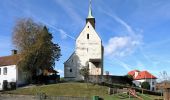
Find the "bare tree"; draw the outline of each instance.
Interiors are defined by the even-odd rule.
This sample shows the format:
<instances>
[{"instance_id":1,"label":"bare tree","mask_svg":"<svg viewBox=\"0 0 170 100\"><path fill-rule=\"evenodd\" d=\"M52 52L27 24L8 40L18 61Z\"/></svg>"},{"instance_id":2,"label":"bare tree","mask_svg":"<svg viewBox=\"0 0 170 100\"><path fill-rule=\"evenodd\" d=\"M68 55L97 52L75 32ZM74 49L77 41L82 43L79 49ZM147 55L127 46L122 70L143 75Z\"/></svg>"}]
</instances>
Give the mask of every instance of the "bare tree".
<instances>
[{"instance_id":1,"label":"bare tree","mask_svg":"<svg viewBox=\"0 0 170 100\"><path fill-rule=\"evenodd\" d=\"M160 82L170 82L170 75L169 77L166 71L162 71L164 72L160 72L159 79Z\"/></svg>"}]
</instances>

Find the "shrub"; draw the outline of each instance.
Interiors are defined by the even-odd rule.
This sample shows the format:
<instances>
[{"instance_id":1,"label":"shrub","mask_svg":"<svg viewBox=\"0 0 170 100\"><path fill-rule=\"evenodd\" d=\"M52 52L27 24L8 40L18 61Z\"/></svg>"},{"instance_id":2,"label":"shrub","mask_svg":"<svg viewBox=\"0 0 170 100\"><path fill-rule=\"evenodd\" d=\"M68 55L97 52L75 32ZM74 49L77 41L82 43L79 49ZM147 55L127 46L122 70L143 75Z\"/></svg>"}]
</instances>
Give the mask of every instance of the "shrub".
<instances>
[{"instance_id":1,"label":"shrub","mask_svg":"<svg viewBox=\"0 0 170 100\"><path fill-rule=\"evenodd\" d=\"M3 82L3 90L8 90L8 82L9 81L5 80Z\"/></svg>"},{"instance_id":2,"label":"shrub","mask_svg":"<svg viewBox=\"0 0 170 100\"><path fill-rule=\"evenodd\" d=\"M133 82L133 76L129 75L125 75L124 78L124 80L127 84L132 85L133 84L132 80Z\"/></svg>"},{"instance_id":3,"label":"shrub","mask_svg":"<svg viewBox=\"0 0 170 100\"><path fill-rule=\"evenodd\" d=\"M10 89L14 90L15 88L16 90L16 82L11 82L9 83L10 85Z\"/></svg>"},{"instance_id":4,"label":"shrub","mask_svg":"<svg viewBox=\"0 0 170 100\"><path fill-rule=\"evenodd\" d=\"M141 87L145 89L150 90L150 86L149 82L143 82L141 85Z\"/></svg>"}]
</instances>

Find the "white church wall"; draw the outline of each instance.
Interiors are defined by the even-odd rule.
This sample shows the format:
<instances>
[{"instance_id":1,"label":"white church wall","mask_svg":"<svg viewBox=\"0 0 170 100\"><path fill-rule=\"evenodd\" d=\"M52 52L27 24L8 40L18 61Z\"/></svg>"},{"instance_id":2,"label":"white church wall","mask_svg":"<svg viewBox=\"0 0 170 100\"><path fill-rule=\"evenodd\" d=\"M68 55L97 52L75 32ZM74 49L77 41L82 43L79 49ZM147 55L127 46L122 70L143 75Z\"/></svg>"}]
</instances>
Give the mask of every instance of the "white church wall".
<instances>
[{"instance_id":1,"label":"white church wall","mask_svg":"<svg viewBox=\"0 0 170 100\"><path fill-rule=\"evenodd\" d=\"M80 69L85 66L88 66L89 68L90 75L102 75L103 73L103 49L102 42L100 38L96 32L94 28L95 26L95 19L91 19L87 18L86 21L87 22L84 28L80 33L76 40L74 56L72 55L64 64L64 75L65 79L68 79L70 77L74 78L74 80L82 80L84 76L80 75ZM74 73L70 73L70 69L71 68L76 71L72 72ZM72 59L76 60L74 61L76 62L71 62ZM93 27L92 25L93 23Z\"/></svg>"}]
</instances>

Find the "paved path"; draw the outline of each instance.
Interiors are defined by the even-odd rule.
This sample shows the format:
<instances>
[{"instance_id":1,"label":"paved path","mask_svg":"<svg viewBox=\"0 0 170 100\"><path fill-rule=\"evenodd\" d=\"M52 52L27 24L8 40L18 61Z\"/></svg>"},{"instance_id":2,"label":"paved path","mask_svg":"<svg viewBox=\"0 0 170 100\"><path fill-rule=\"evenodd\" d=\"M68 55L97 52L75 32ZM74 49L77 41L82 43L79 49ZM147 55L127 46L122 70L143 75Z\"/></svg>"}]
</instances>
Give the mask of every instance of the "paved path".
<instances>
[{"instance_id":1,"label":"paved path","mask_svg":"<svg viewBox=\"0 0 170 100\"><path fill-rule=\"evenodd\" d=\"M18 95L4 94L0 94L0 100L36 100L34 96L24 95Z\"/></svg>"}]
</instances>

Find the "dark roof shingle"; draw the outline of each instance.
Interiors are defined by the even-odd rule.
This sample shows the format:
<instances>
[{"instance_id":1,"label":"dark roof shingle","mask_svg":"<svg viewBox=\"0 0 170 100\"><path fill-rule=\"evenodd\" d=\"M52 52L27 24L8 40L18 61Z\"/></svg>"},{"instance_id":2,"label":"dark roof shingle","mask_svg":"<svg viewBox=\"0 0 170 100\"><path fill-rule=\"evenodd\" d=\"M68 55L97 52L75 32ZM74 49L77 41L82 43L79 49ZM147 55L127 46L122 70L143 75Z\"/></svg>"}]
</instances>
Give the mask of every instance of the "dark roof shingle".
<instances>
[{"instance_id":1,"label":"dark roof shingle","mask_svg":"<svg viewBox=\"0 0 170 100\"><path fill-rule=\"evenodd\" d=\"M18 54L14 54L16 55L6 56L0 57L0 68L2 66L15 65L17 64L20 58L20 55Z\"/></svg>"}]
</instances>

